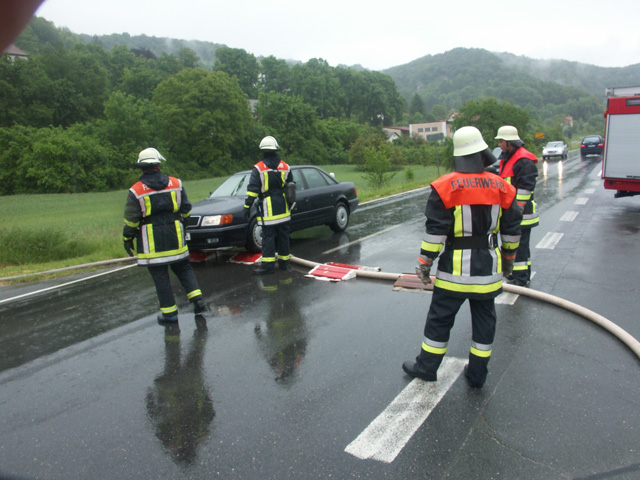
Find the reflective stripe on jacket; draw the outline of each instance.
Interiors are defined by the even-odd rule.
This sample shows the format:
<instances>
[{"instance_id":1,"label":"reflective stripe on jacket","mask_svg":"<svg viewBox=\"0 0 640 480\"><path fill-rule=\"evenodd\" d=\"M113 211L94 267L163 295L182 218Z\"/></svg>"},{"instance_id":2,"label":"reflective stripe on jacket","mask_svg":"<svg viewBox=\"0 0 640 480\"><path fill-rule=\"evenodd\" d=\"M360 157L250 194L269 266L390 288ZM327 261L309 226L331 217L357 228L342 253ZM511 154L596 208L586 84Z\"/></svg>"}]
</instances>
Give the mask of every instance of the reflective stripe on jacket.
<instances>
[{"instance_id":1,"label":"reflective stripe on jacket","mask_svg":"<svg viewBox=\"0 0 640 480\"><path fill-rule=\"evenodd\" d=\"M539 224L539 217L536 203L534 199L534 191L538 174L536 165L538 161L537 157L523 147L520 147L512 154L510 158L501 160L500 169L500 176L517 188L517 202L524 206L522 224L522 228L533 228Z\"/></svg>"},{"instance_id":2,"label":"reflective stripe on jacket","mask_svg":"<svg viewBox=\"0 0 640 480\"><path fill-rule=\"evenodd\" d=\"M501 251L507 255L513 254L518 246L520 238L520 223L522 216L515 200L516 192L515 188L499 177L488 172L466 173L453 172L433 182L425 213L426 217L426 235L421 246L421 255L434 259L439 256L434 288L446 290L447 294L469 298L493 298L501 292L503 275ZM499 233L502 244L501 250L493 241Z\"/></svg>"},{"instance_id":3,"label":"reflective stripe on jacket","mask_svg":"<svg viewBox=\"0 0 640 480\"><path fill-rule=\"evenodd\" d=\"M164 188L155 189L140 180L130 188L125 209L123 237L128 238L136 237L138 265L154 265L174 263L189 256L182 219L190 214L191 206L186 197L181 180L174 177L168 177L168 182Z\"/></svg>"}]
</instances>

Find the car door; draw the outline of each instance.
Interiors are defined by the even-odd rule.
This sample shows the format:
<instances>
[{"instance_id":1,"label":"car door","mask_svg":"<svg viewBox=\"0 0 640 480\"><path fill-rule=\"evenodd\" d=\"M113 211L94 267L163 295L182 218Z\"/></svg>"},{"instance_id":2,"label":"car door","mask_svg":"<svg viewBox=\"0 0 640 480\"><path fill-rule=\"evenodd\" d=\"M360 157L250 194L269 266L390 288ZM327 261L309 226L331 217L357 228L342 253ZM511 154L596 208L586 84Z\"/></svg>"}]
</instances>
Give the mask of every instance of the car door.
<instances>
[{"instance_id":1,"label":"car door","mask_svg":"<svg viewBox=\"0 0 640 480\"><path fill-rule=\"evenodd\" d=\"M335 184L330 177L320 170L314 167L304 167L293 170L294 178L296 182L296 188L297 210L294 214L292 228L296 229L325 224L332 219L337 192ZM303 189L297 188L302 183Z\"/></svg>"}]
</instances>

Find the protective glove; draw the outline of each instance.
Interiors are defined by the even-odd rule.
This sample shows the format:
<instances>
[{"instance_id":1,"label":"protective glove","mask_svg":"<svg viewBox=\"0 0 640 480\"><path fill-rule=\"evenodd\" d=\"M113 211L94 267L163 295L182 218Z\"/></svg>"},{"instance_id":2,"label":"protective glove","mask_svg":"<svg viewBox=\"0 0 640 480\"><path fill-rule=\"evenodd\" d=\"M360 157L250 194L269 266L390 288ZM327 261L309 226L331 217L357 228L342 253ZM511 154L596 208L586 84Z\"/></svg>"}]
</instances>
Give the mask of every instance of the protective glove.
<instances>
[{"instance_id":1,"label":"protective glove","mask_svg":"<svg viewBox=\"0 0 640 480\"><path fill-rule=\"evenodd\" d=\"M519 208L521 213L524 214L524 211L526 203L521 202L517 202L517 204Z\"/></svg>"},{"instance_id":2,"label":"protective glove","mask_svg":"<svg viewBox=\"0 0 640 480\"><path fill-rule=\"evenodd\" d=\"M515 258L515 254L509 257L506 257L503 253L502 255L502 265L503 275L505 278L511 274L513 270L514 262Z\"/></svg>"},{"instance_id":3,"label":"protective glove","mask_svg":"<svg viewBox=\"0 0 640 480\"><path fill-rule=\"evenodd\" d=\"M248 208L244 208L244 217L247 222L249 221L250 217L250 209Z\"/></svg>"},{"instance_id":4,"label":"protective glove","mask_svg":"<svg viewBox=\"0 0 640 480\"><path fill-rule=\"evenodd\" d=\"M417 275L422 281L426 285L431 284L430 272L432 265L433 261L427 257L421 256L419 260L418 264L415 269Z\"/></svg>"},{"instance_id":5,"label":"protective glove","mask_svg":"<svg viewBox=\"0 0 640 480\"><path fill-rule=\"evenodd\" d=\"M124 240L124 248L127 253L130 257L133 257L134 255L134 248L133 239L128 239L130 240Z\"/></svg>"}]
</instances>

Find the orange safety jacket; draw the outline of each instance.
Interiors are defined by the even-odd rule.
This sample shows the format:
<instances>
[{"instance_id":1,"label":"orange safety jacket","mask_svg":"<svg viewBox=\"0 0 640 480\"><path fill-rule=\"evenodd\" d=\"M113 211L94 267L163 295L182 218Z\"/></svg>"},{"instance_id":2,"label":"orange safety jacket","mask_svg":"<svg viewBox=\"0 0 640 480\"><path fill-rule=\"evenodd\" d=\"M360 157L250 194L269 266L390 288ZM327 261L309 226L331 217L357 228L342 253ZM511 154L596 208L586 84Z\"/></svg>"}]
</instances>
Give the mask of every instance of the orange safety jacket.
<instances>
[{"instance_id":1,"label":"orange safety jacket","mask_svg":"<svg viewBox=\"0 0 640 480\"><path fill-rule=\"evenodd\" d=\"M527 228L531 228L539 225L539 217L536 203L534 199L535 179L537 175L537 168L525 168L517 177L514 171L514 167L517 162L522 159L532 160L535 164L539 163L537 157L523 147L519 147L508 160L502 159L500 166L500 171L499 175L514 186L517 191L517 202L522 207L523 213L522 227Z\"/></svg>"},{"instance_id":2,"label":"orange safety jacket","mask_svg":"<svg viewBox=\"0 0 640 480\"><path fill-rule=\"evenodd\" d=\"M439 256L434 288L446 290L448 294L468 298L493 298L502 291L502 255L512 256L519 245L521 213L515 201L516 189L498 176L488 172L468 173L453 172L431 183L432 190L426 208L426 234L421 246L420 256L434 260ZM498 247L498 233L501 241L501 248Z\"/></svg>"}]
</instances>

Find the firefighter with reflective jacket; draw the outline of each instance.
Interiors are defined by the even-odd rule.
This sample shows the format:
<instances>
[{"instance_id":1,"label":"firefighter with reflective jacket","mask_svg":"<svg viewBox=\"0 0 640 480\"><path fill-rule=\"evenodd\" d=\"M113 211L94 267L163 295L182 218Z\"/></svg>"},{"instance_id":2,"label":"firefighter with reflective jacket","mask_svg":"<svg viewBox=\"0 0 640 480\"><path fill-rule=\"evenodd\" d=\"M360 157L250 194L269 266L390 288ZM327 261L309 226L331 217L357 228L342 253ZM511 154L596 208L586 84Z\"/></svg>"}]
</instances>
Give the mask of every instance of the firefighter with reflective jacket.
<instances>
[{"instance_id":1,"label":"firefighter with reflective jacket","mask_svg":"<svg viewBox=\"0 0 640 480\"><path fill-rule=\"evenodd\" d=\"M536 156L524 148L524 143L519 137L516 127L507 125L499 128L495 138L499 140L499 145L502 150L499 175L516 188L518 205L523 215L521 226L522 231L521 238L515 261L512 275L507 279L507 283L519 286L528 286L531 279L531 268L530 239L531 229L539 224L539 219L534 198L534 192L538 173L537 164L538 160Z\"/></svg>"},{"instance_id":2,"label":"firefighter with reflective jacket","mask_svg":"<svg viewBox=\"0 0 640 480\"><path fill-rule=\"evenodd\" d=\"M265 136L259 146L264 158L254 166L250 176L244 208L245 219L250 219L250 208L255 200L258 199L258 213L257 222L262 225L262 257L260 266L253 271L254 275L270 274L275 272L276 250L278 255L278 265L281 270L288 270L288 265L290 258L290 213L288 201L285 194L285 185L294 181L289 165L282 160L277 153L279 146L275 138L271 136Z\"/></svg>"},{"instance_id":3,"label":"firefighter with reflective jacket","mask_svg":"<svg viewBox=\"0 0 640 480\"><path fill-rule=\"evenodd\" d=\"M432 298L426 321L421 351L415 362L410 361L403 363L403 370L409 375L431 382L437 380L437 371L444 357L456 315L465 300L469 299L472 327L472 341L465 376L469 385L478 388L484 385L488 371L487 366L491 355L496 325L495 297L502 291L503 275L510 273L519 241L522 215L517 205L515 188L496 175L484 171L484 165L496 161L476 127L462 127L453 135L455 171L434 181L426 207L426 234L422 243L416 273L425 284L431 283L430 272L434 260L439 257ZM498 247L498 235L501 241L501 248Z\"/></svg>"},{"instance_id":4,"label":"firefighter with reflective jacket","mask_svg":"<svg viewBox=\"0 0 640 480\"><path fill-rule=\"evenodd\" d=\"M203 313L206 308L201 291L189 260L189 253L185 238L183 221L191 213L191 204L180 179L168 176L160 172L160 162L166 159L154 148L148 148L140 152L136 166L142 170L142 176L129 190L124 213L124 227L123 231L124 247L129 255L133 256L133 240L136 239L138 265L147 267L154 282L161 312L157 320L162 323L174 323L178 321L178 309L171 286L168 270L169 265L187 293L187 297L194 305L194 314Z\"/></svg>"}]
</instances>

